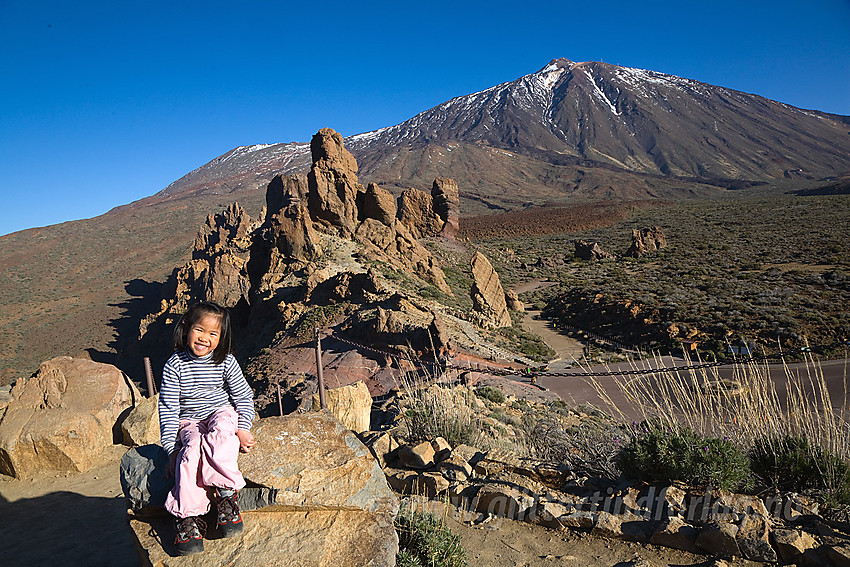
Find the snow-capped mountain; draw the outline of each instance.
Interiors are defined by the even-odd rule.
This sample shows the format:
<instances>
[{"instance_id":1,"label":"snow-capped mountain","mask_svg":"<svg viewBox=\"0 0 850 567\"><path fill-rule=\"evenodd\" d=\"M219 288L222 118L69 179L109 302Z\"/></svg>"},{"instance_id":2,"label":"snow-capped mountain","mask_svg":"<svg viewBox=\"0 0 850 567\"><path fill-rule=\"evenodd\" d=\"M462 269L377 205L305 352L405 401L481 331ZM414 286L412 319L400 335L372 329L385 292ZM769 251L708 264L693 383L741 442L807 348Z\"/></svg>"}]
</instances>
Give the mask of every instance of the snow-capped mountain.
<instances>
[{"instance_id":1,"label":"snow-capped mountain","mask_svg":"<svg viewBox=\"0 0 850 567\"><path fill-rule=\"evenodd\" d=\"M473 94L457 97L393 126L346 138L346 144L358 160L361 178L390 187L428 186L436 175L453 177L459 182L462 198L486 208L507 208L570 198L611 198L676 197L785 178L821 178L850 172L850 117L800 109L755 95L657 72L594 62L579 63L557 58L536 72ZM198 191L237 192L281 172L306 171L310 163L309 143L238 147L177 181L157 196L173 198Z\"/></svg>"}]
</instances>

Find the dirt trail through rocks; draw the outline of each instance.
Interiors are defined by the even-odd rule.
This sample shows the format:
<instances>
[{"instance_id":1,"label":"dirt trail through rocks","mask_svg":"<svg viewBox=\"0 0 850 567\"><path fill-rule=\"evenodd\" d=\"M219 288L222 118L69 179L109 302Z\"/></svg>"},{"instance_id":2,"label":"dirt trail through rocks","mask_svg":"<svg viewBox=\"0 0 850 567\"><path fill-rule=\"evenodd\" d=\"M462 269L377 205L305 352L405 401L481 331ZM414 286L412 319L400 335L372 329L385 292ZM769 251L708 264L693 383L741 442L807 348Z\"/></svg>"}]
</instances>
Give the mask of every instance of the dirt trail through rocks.
<instances>
[{"instance_id":1,"label":"dirt trail through rocks","mask_svg":"<svg viewBox=\"0 0 850 567\"><path fill-rule=\"evenodd\" d=\"M120 486L119 473L120 456L128 449L122 446L107 447L109 462L101 467L79 474L44 474L28 479L17 479L0 474L0 515L4 519L0 537L0 563L9 566L52 566L56 565L120 567L140 565L126 519L126 502Z\"/></svg>"},{"instance_id":2,"label":"dirt trail through rocks","mask_svg":"<svg viewBox=\"0 0 850 567\"><path fill-rule=\"evenodd\" d=\"M558 332L554 327L551 321L539 318L541 313L540 311L526 309L522 324L525 329L542 337L545 343L556 352L559 359L568 362L575 360L580 360L583 354L584 347L582 343L572 338Z\"/></svg>"},{"instance_id":3,"label":"dirt trail through rocks","mask_svg":"<svg viewBox=\"0 0 850 567\"><path fill-rule=\"evenodd\" d=\"M546 344L557 353L557 358L568 363L581 358L583 354L583 344L580 342L557 331L551 322L540 318L541 312L537 310L526 308L523 319L522 326L528 331L541 336ZM514 291L518 294L556 285L556 282L545 281L538 278L515 287Z\"/></svg>"}]
</instances>

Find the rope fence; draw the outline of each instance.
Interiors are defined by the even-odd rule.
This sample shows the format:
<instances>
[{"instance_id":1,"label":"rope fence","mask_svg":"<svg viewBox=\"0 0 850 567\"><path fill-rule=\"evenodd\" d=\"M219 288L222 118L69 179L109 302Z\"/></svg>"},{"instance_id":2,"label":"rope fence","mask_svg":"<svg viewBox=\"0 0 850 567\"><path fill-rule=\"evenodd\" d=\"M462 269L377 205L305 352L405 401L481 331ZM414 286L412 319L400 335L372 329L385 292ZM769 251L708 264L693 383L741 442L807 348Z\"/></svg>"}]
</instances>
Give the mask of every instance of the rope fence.
<instances>
[{"instance_id":1,"label":"rope fence","mask_svg":"<svg viewBox=\"0 0 850 567\"><path fill-rule=\"evenodd\" d=\"M602 370L590 372L554 372L544 369L545 365L538 367L527 367L523 369L511 369L487 367L486 372L500 376L516 376L529 377L533 380L538 377L589 377L612 376L634 376L658 373L688 371L735 364L741 365L782 358L787 355L789 351L772 354L766 354L733 360L721 360L663 367L621 370ZM389 357L403 357L418 365L437 367L441 369L453 368L459 370L464 368L454 366L450 358L442 363L411 359L407 354L394 353L361 344L333 333L327 333L325 336L365 351ZM842 346L850 348L850 340L827 345L802 347L797 351L808 353L827 350ZM317 341L320 334L317 328ZM482 371L480 365L477 371Z\"/></svg>"}]
</instances>

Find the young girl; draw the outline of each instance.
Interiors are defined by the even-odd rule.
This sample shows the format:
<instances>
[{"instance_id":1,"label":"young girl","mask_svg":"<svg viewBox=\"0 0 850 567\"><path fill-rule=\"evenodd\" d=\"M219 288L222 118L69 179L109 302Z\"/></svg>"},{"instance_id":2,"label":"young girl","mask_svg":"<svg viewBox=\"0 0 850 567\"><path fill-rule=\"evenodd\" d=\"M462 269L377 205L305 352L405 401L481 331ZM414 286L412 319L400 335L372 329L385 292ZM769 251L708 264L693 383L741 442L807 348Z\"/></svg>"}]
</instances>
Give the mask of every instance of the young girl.
<instances>
[{"instance_id":1,"label":"young girl","mask_svg":"<svg viewBox=\"0 0 850 567\"><path fill-rule=\"evenodd\" d=\"M180 320L174 332L175 352L165 364L158 405L162 446L170 456L170 470L174 471L175 485L166 500L165 509L176 518L176 545L179 554L186 555L203 550L203 539L206 526L200 517L210 510L210 497L214 498L217 508L217 524L224 537L230 537L242 531L242 520L235 493L246 484L237 467L238 451L249 452L255 443L250 429L254 416L253 395L232 352L231 324L228 312L216 303L202 302L191 307Z\"/></svg>"}]
</instances>

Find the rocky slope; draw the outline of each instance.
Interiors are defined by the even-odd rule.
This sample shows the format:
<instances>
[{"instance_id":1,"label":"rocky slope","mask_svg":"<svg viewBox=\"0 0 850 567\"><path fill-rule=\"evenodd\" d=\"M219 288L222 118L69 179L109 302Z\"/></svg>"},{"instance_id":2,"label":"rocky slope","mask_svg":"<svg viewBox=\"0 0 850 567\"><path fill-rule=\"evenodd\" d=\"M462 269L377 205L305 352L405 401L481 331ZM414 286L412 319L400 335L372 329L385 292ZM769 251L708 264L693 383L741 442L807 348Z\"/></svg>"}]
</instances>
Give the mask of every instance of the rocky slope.
<instances>
[{"instance_id":1,"label":"rocky slope","mask_svg":"<svg viewBox=\"0 0 850 567\"><path fill-rule=\"evenodd\" d=\"M395 386L389 367L392 356L427 360L432 364L449 356L458 336L468 334L462 327L490 329L513 325L499 277L483 254L475 253L465 272L471 272L470 293L471 310L450 310L432 298L451 299L455 296L436 257L421 243L426 237L464 249L455 239L459 214L458 184L448 178L436 178L429 193L408 187L398 199L374 183L365 188L358 182L356 161L343 145L342 136L330 129L321 129L311 141L312 166L307 176L276 176L268 186L263 218L254 221L236 202L217 215L210 215L197 235L190 260L174 270L164 286L159 308L142 319L139 332L142 349L151 356L157 369L170 352L169 329L193 301L214 301L230 308L243 359L253 357L249 372L261 411L274 397L279 386L288 397L304 399L305 375L316 375L311 340L315 328L325 328L334 334L328 365L338 385L365 378L373 395L382 395ZM340 346L353 340L369 348L361 349ZM306 380L315 391L315 380Z\"/></svg>"}]
</instances>

